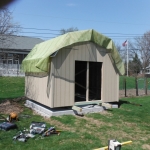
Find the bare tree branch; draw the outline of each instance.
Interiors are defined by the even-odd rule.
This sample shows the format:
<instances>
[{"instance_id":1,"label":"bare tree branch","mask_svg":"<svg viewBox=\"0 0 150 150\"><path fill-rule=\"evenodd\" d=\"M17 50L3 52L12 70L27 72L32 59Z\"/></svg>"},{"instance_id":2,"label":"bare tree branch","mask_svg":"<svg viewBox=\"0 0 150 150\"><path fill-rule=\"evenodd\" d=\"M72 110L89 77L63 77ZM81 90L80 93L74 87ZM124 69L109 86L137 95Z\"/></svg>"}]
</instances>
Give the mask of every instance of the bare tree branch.
<instances>
[{"instance_id":1,"label":"bare tree branch","mask_svg":"<svg viewBox=\"0 0 150 150\"><path fill-rule=\"evenodd\" d=\"M73 27L66 29L61 29L60 32L61 35L65 34L69 32L78 31L78 28L76 26L75 28Z\"/></svg>"},{"instance_id":2,"label":"bare tree branch","mask_svg":"<svg viewBox=\"0 0 150 150\"><path fill-rule=\"evenodd\" d=\"M6 44L11 42L6 42L8 41L12 41L13 43L13 36L11 35L16 35L19 31L20 30L20 26L16 23L13 22L12 13L6 8L2 8L4 9L0 9L0 43L1 45L5 45L6 48ZM8 47L10 46L8 45L7 45Z\"/></svg>"},{"instance_id":3,"label":"bare tree branch","mask_svg":"<svg viewBox=\"0 0 150 150\"><path fill-rule=\"evenodd\" d=\"M142 62L142 65L145 73L145 70L148 65L149 67L150 59L150 31L149 31L145 33L144 34L142 37L138 37L135 39L136 43L136 47L139 49Z\"/></svg>"}]
</instances>

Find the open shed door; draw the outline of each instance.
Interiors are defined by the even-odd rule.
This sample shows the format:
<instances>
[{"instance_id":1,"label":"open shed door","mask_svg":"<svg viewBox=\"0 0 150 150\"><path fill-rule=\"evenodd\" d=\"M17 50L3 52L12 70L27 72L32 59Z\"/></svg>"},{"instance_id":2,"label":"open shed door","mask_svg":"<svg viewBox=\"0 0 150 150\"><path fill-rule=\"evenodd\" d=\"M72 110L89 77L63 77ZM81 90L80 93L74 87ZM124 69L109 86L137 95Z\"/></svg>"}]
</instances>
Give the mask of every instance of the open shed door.
<instances>
[{"instance_id":1,"label":"open shed door","mask_svg":"<svg viewBox=\"0 0 150 150\"><path fill-rule=\"evenodd\" d=\"M102 62L95 62L79 61L75 61L75 102L85 101L100 100L101 100L101 78Z\"/></svg>"}]
</instances>

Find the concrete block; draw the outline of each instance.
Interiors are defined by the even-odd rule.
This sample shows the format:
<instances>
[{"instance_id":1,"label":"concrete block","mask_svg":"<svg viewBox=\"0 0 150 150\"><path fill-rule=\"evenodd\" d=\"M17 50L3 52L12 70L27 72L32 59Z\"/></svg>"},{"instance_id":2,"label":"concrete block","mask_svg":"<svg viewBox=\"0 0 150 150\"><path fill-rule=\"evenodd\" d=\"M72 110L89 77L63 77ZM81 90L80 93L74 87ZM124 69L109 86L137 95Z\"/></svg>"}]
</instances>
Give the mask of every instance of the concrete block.
<instances>
[{"instance_id":1,"label":"concrete block","mask_svg":"<svg viewBox=\"0 0 150 150\"><path fill-rule=\"evenodd\" d=\"M49 117L53 116L68 115L73 115L78 114L76 115L81 115L89 113L93 113L100 112L104 111L106 109L102 106L96 105L89 105L77 106L82 109L82 112L78 112L77 110L72 110L72 108L71 107L67 109L63 108L50 108L44 107L44 106L33 101L27 100L26 99L26 103L25 106L30 108L34 110L36 112L42 116ZM114 104L116 105L112 105L112 108L118 108L117 106L119 105Z\"/></svg>"}]
</instances>

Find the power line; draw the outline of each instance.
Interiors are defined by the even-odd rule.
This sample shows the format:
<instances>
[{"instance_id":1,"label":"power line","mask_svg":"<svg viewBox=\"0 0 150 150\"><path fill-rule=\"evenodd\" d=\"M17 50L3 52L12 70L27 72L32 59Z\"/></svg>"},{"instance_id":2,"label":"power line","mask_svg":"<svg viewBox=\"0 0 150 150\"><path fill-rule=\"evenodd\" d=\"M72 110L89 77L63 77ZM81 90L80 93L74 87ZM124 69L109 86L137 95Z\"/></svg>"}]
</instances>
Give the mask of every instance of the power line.
<instances>
[{"instance_id":1,"label":"power line","mask_svg":"<svg viewBox=\"0 0 150 150\"><path fill-rule=\"evenodd\" d=\"M61 34L49 33L43 33L31 32L19 32L22 33L28 33L41 34L48 34L57 35L61 35Z\"/></svg>"},{"instance_id":2,"label":"power line","mask_svg":"<svg viewBox=\"0 0 150 150\"><path fill-rule=\"evenodd\" d=\"M4 26L0 26L1 27L6 27L15 28L26 29L30 29L39 30L43 30L56 31L62 31L60 30L50 29L46 29L40 28L42 29L36 28L32 28L34 27L29 28L23 27L18 27L12 26L14 27L10 26L6 26L8 25Z\"/></svg>"},{"instance_id":3,"label":"power line","mask_svg":"<svg viewBox=\"0 0 150 150\"><path fill-rule=\"evenodd\" d=\"M33 28L29 28L21 27L19 28L25 29L29 29L40 30L53 31L59 31L60 33L61 30L49 29L45 29Z\"/></svg>"},{"instance_id":4,"label":"power line","mask_svg":"<svg viewBox=\"0 0 150 150\"><path fill-rule=\"evenodd\" d=\"M111 37L115 38L113 37L118 37L121 38L119 37L127 38L125 37L129 38L130 37L143 36L143 34L134 34L120 33L101 33L104 35L111 35ZM23 27L19 27L20 29L31 30L39 30L43 31L41 30L46 31L52 31L57 32L55 31L60 32L61 30L52 29L36 28L31 27L29 28ZM49 34L58 35L62 35L60 34L53 33L49 33L41 32L43 33L39 32L41 33L33 32L28 32L24 31L26 32L22 31L24 32L20 31L20 33L27 33L42 34ZM0 27L4 27L5 26L0 26ZM11 27L14 28L18 28L16 27ZM121 35L123 36L118 36Z\"/></svg>"},{"instance_id":5,"label":"power line","mask_svg":"<svg viewBox=\"0 0 150 150\"><path fill-rule=\"evenodd\" d=\"M46 30L51 31L59 31L60 33L61 30L52 29L40 28L32 28L34 27L29 28L23 27L19 27L21 30L22 29L36 30L44 30L48 31ZM120 33L104 33L106 32L102 33L103 34L113 34L126 35L144 35L142 34L134 34ZM12 27L10 26L12 28L18 28L18 27ZM1 27L6 27L4 26L0 26ZM7 27L9 27L8 25Z\"/></svg>"}]
</instances>

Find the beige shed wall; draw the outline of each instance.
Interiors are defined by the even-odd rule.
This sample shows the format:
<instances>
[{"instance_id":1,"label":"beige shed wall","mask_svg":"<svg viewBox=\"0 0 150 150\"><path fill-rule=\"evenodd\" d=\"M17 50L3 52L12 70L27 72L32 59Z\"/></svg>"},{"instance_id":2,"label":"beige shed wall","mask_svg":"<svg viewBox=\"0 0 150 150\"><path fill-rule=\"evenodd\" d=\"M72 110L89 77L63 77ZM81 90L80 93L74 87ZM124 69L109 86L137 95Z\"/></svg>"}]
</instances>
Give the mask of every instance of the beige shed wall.
<instances>
[{"instance_id":1,"label":"beige shed wall","mask_svg":"<svg viewBox=\"0 0 150 150\"><path fill-rule=\"evenodd\" d=\"M75 90L75 86L74 82L75 78L75 60L84 61L102 62L103 63L102 68L102 74L101 97L103 102L111 102L118 101L119 99L119 76L116 72L108 53L106 53L105 49L101 48L95 44L90 42L86 43L75 44L75 45L65 48L59 51L55 57L51 59L51 71L49 79L49 88L50 94L48 99L47 94L47 89L48 77L41 78L29 76L26 76L26 87L28 91L26 92L28 97L36 101L53 108L53 107L57 107L70 106L74 105Z\"/></svg>"},{"instance_id":2,"label":"beige shed wall","mask_svg":"<svg viewBox=\"0 0 150 150\"><path fill-rule=\"evenodd\" d=\"M84 61L103 62L102 69L102 86L101 97L103 102L111 102L118 101L119 95L119 76L116 72L108 53L106 53L105 49L101 48L95 44L93 43L88 42L88 43L77 44L73 46L68 47L61 50L58 53L52 60L52 61L54 65L54 94L54 107L66 106L70 106L74 104L75 90L74 79L75 81L75 60L82 61Z\"/></svg>"},{"instance_id":3,"label":"beige shed wall","mask_svg":"<svg viewBox=\"0 0 150 150\"><path fill-rule=\"evenodd\" d=\"M46 95L48 95L47 92L48 89L49 93L53 93L53 89L52 87L54 79L53 81L52 71L50 74L50 76L42 77L30 76L26 75L25 78L25 90L26 96L32 100L36 100L35 101L40 103L49 107L53 107L52 94L49 94L49 96ZM52 67L52 64L51 65ZM51 84L48 84L49 83Z\"/></svg>"}]
</instances>

